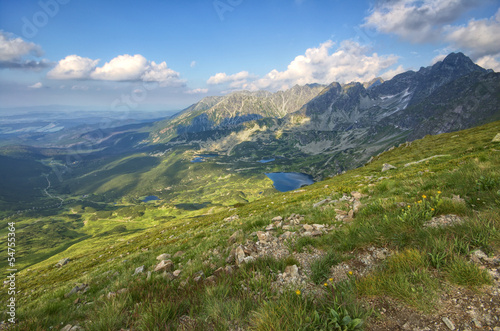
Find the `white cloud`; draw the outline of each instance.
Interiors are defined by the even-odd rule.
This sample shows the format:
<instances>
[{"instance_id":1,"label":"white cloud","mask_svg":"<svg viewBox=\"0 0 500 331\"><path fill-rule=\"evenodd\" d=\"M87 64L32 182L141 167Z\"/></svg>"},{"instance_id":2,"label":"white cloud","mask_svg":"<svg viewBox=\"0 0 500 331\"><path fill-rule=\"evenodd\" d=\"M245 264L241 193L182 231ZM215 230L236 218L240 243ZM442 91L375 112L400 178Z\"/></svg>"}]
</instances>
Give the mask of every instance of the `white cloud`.
<instances>
[{"instance_id":1,"label":"white cloud","mask_svg":"<svg viewBox=\"0 0 500 331\"><path fill-rule=\"evenodd\" d=\"M31 42L26 42L20 38L9 39L7 34L3 31L0 30L0 61L16 61L20 60L23 56L28 55L32 55L38 57L42 56L43 53L41 47Z\"/></svg>"},{"instance_id":2,"label":"white cloud","mask_svg":"<svg viewBox=\"0 0 500 331\"><path fill-rule=\"evenodd\" d=\"M140 78L142 81L149 82L160 82L160 86L183 86L186 81L180 80L180 74L172 69L168 68L166 62L164 62L157 64L152 60L146 67L143 73Z\"/></svg>"},{"instance_id":3,"label":"white cloud","mask_svg":"<svg viewBox=\"0 0 500 331\"><path fill-rule=\"evenodd\" d=\"M381 1L375 6L370 15L366 17L364 26L374 28L378 31L384 33L395 34L406 40L417 43L436 41L440 40L443 27L456 21L463 13L472 8L488 2L488 0L388 0Z\"/></svg>"},{"instance_id":4,"label":"white cloud","mask_svg":"<svg viewBox=\"0 0 500 331\"><path fill-rule=\"evenodd\" d=\"M397 68L390 70L387 71L380 75L381 78L385 80L384 81L392 79L395 76L406 71L401 64Z\"/></svg>"},{"instance_id":5,"label":"white cloud","mask_svg":"<svg viewBox=\"0 0 500 331\"><path fill-rule=\"evenodd\" d=\"M313 83L329 84L333 82L347 83L354 81L365 82L377 77L381 71L391 66L397 62L398 57L394 55L380 56L376 53L371 54L368 47L362 46L358 43L350 40L343 41L340 45L331 55L330 52L335 43L329 40L318 47L307 49L304 55L297 56L288 66L286 71L273 70L263 77L249 85L248 88L253 89L265 89L276 90L289 88L296 84L301 85Z\"/></svg>"},{"instance_id":6,"label":"white cloud","mask_svg":"<svg viewBox=\"0 0 500 331\"><path fill-rule=\"evenodd\" d=\"M215 75L210 77L207 81L207 83L211 85L215 85L229 83L236 87L242 85L246 84L249 78L253 77L246 71L242 71L240 72L232 75L228 75L225 73L218 73Z\"/></svg>"},{"instance_id":7,"label":"white cloud","mask_svg":"<svg viewBox=\"0 0 500 331\"><path fill-rule=\"evenodd\" d=\"M75 55L70 55L60 61L46 76L51 79L84 79L114 81L130 81L159 82L161 86L183 86L186 82L181 79L179 73L169 68L165 62L157 63L153 61L149 61L143 56L139 54L133 55L124 54L116 57L107 62L101 67L97 67L99 60L93 60L89 58L85 58Z\"/></svg>"},{"instance_id":8,"label":"white cloud","mask_svg":"<svg viewBox=\"0 0 500 331\"><path fill-rule=\"evenodd\" d=\"M97 65L100 60L93 60L89 58L84 58L77 55L70 55L65 58L59 61L57 65L53 69L46 74L49 79L59 79L63 80L68 79L89 79L91 74L96 68Z\"/></svg>"},{"instance_id":9,"label":"white cloud","mask_svg":"<svg viewBox=\"0 0 500 331\"><path fill-rule=\"evenodd\" d=\"M473 19L469 21L467 25L463 26L450 26L446 27L446 40L450 42L455 47L466 51L475 59L487 56L494 56L496 57L500 55L500 8L496 14L496 15L488 19L483 19L477 20Z\"/></svg>"},{"instance_id":10,"label":"white cloud","mask_svg":"<svg viewBox=\"0 0 500 331\"><path fill-rule=\"evenodd\" d=\"M51 65L49 61L45 60L40 61L31 59L26 59L26 57L41 57L43 53L41 47L31 42L27 42L20 38L12 38L10 34L0 30L0 69L23 69L38 70L49 67Z\"/></svg>"},{"instance_id":11,"label":"white cloud","mask_svg":"<svg viewBox=\"0 0 500 331\"><path fill-rule=\"evenodd\" d=\"M32 85L28 86L28 88L37 89L44 87L42 86L44 85L40 82L38 82Z\"/></svg>"},{"instance_id":12,"label":"white cloud","mask_svg":"<svg viewBox=\"0 0 500 331\"><path fill-rule=\"evenodd\" d=\"M148 62L143 56L137 54L133 56L127 54L123 55L120 55L114 58L110 61L106 63L101 67L97 67L91 74L91 78L98 80L125 81L135 81L139 80L146 69Z\"/></svg>"},{"instance_id":13,"label":"white cloud","mask_svg":"<svg viewBox=\"0 0 500 331\"><path fill-rule=\"evenodd\" d=\"M191 68L194 68L197 64L197 62L196 61L192 61L190 65Z\"/></svg>"},{"instance_id":14,"label":"white cloud","mask_svg":"<svg viewBox=\"0 0 500 331\"><path fill-rule=\"evenodd\" d=\"M497 58L487 55L489 56L484 56L480 58L476 61L477 64L484 68L488 69L492 69L496 72L500 72L500 60L497 56Z\"/></svg>"},{"instance_id":15,"label":"white cloud","mask_svg":"<svg viewBox=\"0 0 500 331\"><path fill-rule=\"evenodd\" d=\"M208 89L204 88L196 88L198 89L194 89L185 91L186 94L204 94L208 93Z\"/></svg>"}]
</instances>

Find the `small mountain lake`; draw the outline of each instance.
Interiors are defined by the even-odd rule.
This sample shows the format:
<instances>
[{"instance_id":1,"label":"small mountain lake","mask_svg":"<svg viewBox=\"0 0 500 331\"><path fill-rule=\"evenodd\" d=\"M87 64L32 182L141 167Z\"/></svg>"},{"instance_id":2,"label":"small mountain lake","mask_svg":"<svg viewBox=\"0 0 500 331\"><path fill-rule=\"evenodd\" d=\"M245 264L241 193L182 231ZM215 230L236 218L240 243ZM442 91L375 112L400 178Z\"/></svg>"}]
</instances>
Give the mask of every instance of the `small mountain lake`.
<instances>
[{"instance_id":1,"label":"small mountain lake","mask_svg":"<svg viewBox=\"0 0 500 331\"><path fill-rule=\"evenodd\" d=\"M193 163L200 163L205 161L205 158L217 157L220 155L216 154L201 154L197 156L190 162Z\"/></svg>"},{"instance_id":2,"label":"small mountain lake","mask_svg":"<svg viewBox=\"0 0 500 331\"><path fill-rule=\"evenodd\" d=\"M265 175L273 181L273 185L277 190L281 192L285 192L297 189L303 186L310 185L314 183L313 177L309 175L302 173L296 173L292 172L290 173L281 172L277 173L265 173Z\"/></svg>"},{"instance_id":3,"label":"small mountain lake","mask_svg":"<svg viewBox=\"0 0 500 331\"><path fill-rule=\"evenodd\" d=\"M272 159L264 159L257 161L260 163L267 163L275 161L275 158L270 158Z\"/></svg>"},{"instance_id":4,"label":"small mountain lake","mask_svg":"<svg viewBox=\"0 0 500 331\"><path fill-rule=\"evenodd\" d=\"M147 202L151 201L160 200L157 196L149 196L145 197L142 201L144 202Z\"/></svg>"}]
</instances>

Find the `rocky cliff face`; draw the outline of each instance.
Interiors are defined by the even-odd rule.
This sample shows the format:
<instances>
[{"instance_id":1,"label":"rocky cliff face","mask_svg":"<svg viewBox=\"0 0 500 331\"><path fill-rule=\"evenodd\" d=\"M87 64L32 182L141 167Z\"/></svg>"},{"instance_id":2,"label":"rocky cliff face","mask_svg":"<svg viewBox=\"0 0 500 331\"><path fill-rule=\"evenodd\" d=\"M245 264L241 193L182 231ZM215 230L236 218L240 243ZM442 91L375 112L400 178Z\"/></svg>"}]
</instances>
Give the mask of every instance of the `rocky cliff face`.
<instances>
[{"instance_id":1,"label":"rocky cliff face","mask_svg":"<svg viewBox=\"0 0 500 331\"><path fill-rule=\"evenodd\" d=\"M265 117L280 118L299 109L303 105L315 97L325 86L316 84L302 86L295 86L288 90L274 93L266 91L248 92L250 91L241 91L232 93L226 96L205 98L196 104L191 106L183 111L173 118L162 123L160 128L154 131L151 136L155 142L163 141L167 141L179 134L199 132L220 129L225 129L249 121Z\"/></svg>"},{"instance_id":2,"label":"rocky cliff face","mask_svg":"<svg viewBox=\"0 0 500 331\"><path fill-rule=\"evenodd\" d=\"M227 96L202 101L186 110L170 122L156 137L169 140L177 135L176 143L195 142L205 149L216 148L218 153L244 157L250 153L257 155L282 155L291 160L300 160L305 166L312 165L306 170L317 177L326 169L331 174L364 164L373 155L402 142L414 140L427 135L455 131L500 119L500 74L488 71L478 66L462 53L453 53L432 66L400 74L387 81L376 79L369 83L331 84L327 86L309 85L275 93L265 92L236 92Z\"/></svg>"}]
</instances>

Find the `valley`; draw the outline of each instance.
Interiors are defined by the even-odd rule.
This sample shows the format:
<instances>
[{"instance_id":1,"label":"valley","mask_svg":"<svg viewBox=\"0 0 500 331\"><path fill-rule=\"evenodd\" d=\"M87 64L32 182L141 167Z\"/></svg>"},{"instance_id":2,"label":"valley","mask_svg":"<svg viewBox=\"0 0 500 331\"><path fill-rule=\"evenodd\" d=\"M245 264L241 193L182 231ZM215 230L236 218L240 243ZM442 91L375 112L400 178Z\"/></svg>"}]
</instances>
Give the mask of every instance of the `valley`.
<instances>
[{"instance_id":1,"label":"valley","mask_svg":"<svg viewBox=\"0 0 500 331\"><path fill-rule=\"evenodd\" d=\"M47 329L59 325L79 325L85 329L184 329L265 329L285 311L288 317L282 329L316 329L344 322L347 329L401 327L402 310L415 315L414 327L443 326L442 317L451 316L461 328L472 325L464 313L441 309L438 299L457 291L479 291L476 297L494 299L499 287L500 225L500 144L494 139L500 131L500 74L480 67L462 53L452 53L432 66L402 73L387 81L298 85L284 91L236 91L227 95L206 97L180 112L169 117L118 121L106 126L68 124L62 128L41 122L28 131L4 130L0 147L0 236L6 237L10 224L15 223L20 330ZM400 309L389 316L381 316L386 300ZM0 260L2 276L7 276L7 260ZM486 312L477 318L487 324ZM492 303L490 314L499 314ZM492 320L489 326L500 326L500 322ZM6 247L0 247L0 254L7 255Z\"/></svg>"}]
</instances>

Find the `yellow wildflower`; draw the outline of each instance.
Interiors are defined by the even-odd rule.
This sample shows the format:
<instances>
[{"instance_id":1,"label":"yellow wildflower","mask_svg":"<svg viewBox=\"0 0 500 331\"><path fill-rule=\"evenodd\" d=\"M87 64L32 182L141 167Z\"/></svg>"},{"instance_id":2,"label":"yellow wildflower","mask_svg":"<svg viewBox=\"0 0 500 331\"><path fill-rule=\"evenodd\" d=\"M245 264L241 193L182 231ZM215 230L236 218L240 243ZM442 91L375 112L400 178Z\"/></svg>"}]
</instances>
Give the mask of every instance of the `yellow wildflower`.
<instances>
[{"instance_id":1,"label":"yellow wildflower","mask_svg":"<svg viewBox=\"0 0 500 331\"><path fill-rule=\"evenodd\" d=\"M432 208L431 207L431 211L434 211L436 209Z\"/></svg>"},{"instance_id":2,"label":"yellow wildflower","mask_svg":"<svg viewBox=\"0 0 500 331\"><path fill-rule=\"evenodd\" d=\"M329 281L332 282L333 282L333 278L329 278Z\"/></svg>"},{"instance_id":3,"label":"yellow wildflower","mask_svg":"<svg viewBox=\"0 0 500 331\"><path fill-rule=\"evenodd\" d=\"M406 207L410 208L412 206L409 205Z\"/></svg>"},{"instance_id":4,"label":"yellow wildflower","mask_svg":"<svg viewBox=\"0 0 500 331\"><path fill-rule=\"evenodd\" d=\"M354 273L351 271L348 272L350 276L351 275Z\"/></svg>"},{"instance_id":5,"label":"yellow wildflower","mask_svg":"<svg viewBox=\"0 0 500 331\"><path fill-rule=\"evenodd\" d=\"M422 200L419 200L418 202L419 204L422 203Z\"/></svg>"},{"instance_id":6,"label":"yellow wildflower","mask_svg":"<svg viewBox=\"0 0 500 331\"><path fill-rule=\"evenodd\" d=\"M328 284L326 283L324 283L324 286L328 286Z\"/></svg>"},{"instance_id":7,"label":"yellow wildflower","mask_svg":"<svg viewBox=\"0 0 500 331\"><path fill-rule=\"evenodd\" d=\"M426 195L422 195L422 198L425 199L426 199Z\"/></svg>"},{"instance_id":8,"label":"yellow wildflower","mask_svg":"<svg viewBox=\"0 0 500 331\"><path fill-rule=\"evenodd\" d=\"M439 194L443 193L441 191L437 191L438 195Z\"/></svg>"},{"instance_id":9,"label":"yellow wildflower","mask_svg":"<svg viewBox=\"0 0 500 331\"><path fill-rule=\"evenodd\" d=\"M300 296L301 292L300 290L296 290L296 292L295 292L298 296L299 294Z\"/></svg>"}]
</instances>

